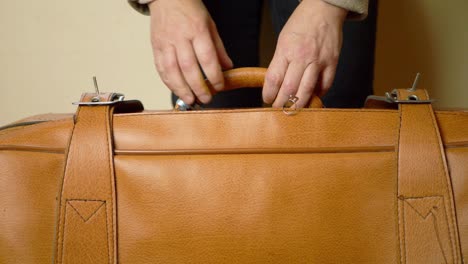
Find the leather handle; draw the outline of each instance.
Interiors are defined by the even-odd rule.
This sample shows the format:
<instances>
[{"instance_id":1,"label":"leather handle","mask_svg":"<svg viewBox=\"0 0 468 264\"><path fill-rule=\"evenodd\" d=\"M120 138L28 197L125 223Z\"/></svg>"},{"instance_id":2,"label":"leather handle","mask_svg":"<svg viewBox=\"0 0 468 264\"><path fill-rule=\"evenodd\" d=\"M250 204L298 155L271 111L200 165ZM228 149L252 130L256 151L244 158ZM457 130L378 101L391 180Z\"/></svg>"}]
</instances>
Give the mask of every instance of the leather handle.
<instances>
[{"instance_id":1,"label":"leather handle","mask_svg":"<svg viewBox=\"0 0 468 264\"><path fill-rule=\"evenodd\" d=\"M224 72L225 84L224 92L226 91L243 88L252 88L263 87L264 83L265 76L267 69L259 67L245 67L229 70ZM309 104L309 108L323 108L323 104L320 99L320 98L314 95ZM209 88L213 94L217 93L212 86L208 83Z\"/></svg>"},{"instance_id":2,"label":"leather handle","mask_svg":"<svg viewBox=\"0 0 468 264\"><path fill-rule=\"evenodd\" d=\"M253 67L246 67L244 68L240 68L229 70L224 72L225 84L225 90L230 90L247 87L248 88L263 87L266 72L267 68Z\"/></svg>"}]
</instances>

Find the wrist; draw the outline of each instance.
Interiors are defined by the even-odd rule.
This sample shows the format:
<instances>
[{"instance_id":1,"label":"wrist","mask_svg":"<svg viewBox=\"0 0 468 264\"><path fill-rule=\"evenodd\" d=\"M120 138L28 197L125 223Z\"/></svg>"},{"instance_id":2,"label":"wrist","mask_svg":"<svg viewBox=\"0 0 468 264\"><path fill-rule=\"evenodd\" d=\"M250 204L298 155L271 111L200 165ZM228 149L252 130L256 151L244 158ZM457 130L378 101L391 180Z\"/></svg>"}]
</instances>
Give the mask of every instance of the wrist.
<instances>
[{"instance_id":1,"label":"wrist","mask_svg":"<svg viewBox=\"0 0 468 264\"><path fill-rule=\"evenodd\" d=\"M334 5L322 0L297 0L301 3L300 4L308 7L316 14L321 14L321 15L337 19L338 21L343 22L345 21L348 13L348 10L338 6Z\"/></svg>"}]
</instances>

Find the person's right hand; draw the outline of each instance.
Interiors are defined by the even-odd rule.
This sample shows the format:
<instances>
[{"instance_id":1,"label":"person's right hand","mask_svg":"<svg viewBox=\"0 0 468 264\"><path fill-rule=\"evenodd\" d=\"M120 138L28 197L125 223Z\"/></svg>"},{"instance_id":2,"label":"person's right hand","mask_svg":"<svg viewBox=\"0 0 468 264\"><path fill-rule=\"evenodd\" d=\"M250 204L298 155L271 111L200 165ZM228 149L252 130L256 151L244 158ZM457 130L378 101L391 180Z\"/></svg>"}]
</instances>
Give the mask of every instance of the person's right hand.
<instances>
[{"instance_id":1,"label":"person's right hand","mask_svg":"<svg viewBox=\"0 0 468 264\"><path fill-rule=\"evenodd\" d=\"M221 91L224 87L224 81L222 69L229 69L233 67L231 60L228 56L212 19L201 0L156 0L149 4L151 16L151 38L155 64L161 78L171 91L186 103L191 105L197 99L204 104L211 101L212 96L204 80L200 66L215 90Z\"/></svg>"}]
</instances>

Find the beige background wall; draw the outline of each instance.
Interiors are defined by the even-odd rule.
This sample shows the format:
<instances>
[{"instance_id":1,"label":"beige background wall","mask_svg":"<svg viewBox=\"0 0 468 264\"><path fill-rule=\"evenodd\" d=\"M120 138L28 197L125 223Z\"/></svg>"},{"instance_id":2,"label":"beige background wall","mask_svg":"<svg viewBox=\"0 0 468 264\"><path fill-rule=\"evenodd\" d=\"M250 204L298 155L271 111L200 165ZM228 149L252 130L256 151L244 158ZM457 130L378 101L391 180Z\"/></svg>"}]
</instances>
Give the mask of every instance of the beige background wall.
<instances>
[{"instance_id":1,"label":"beige background wall","mask_svg":"<svg viewBox=\"0 0 468 264\"><path fill-rule=\"evenodd\" d=\"M439 107L468 107L468 0L452 0L448 1L434 0L380 0L378 24L375 75L375 92L380 94L391 89L411 86L417 71L421 72L422 76L419 87L429 89L431 97L439 99L436 103Z\"/></svg>"},{"instance_id":2,"label":"beige background wall","mask_svg":"<svg viewBox=\"0 0 468 264\"><path fill-rule=\"evenodd\" d=\"M169 92L162 85L154 70L148 36L148 18L140 15L129 8L124 0L90 0L72 1L54 0L38 1L24 0L20 1L0 1L0 125L34 114L52 112L73 112L75 108L71 104L84 91L93 91L92 76L97 75L101 91L117 91L125 93L128 98L142 98L147 109L170 109ZM420 86L430 89L433 96L439 98L438 105L444 107L468 107L468 15L468 0L441 1L437 0L381 0L376 58L376 92L381 94L385 91L393 88L410 86L415 73L420 70L423 75Z\"/></svg>"},{"instance_id":3,"label":"beige background wall","mask_svg":"<svg viewBox=\"0 0 468 264\"><path fill-rule=\"evenodd\" d=\"M35 1L31 0L11 1L1 0L0 8L0 125L33 114L52 112L74 112L76 108L70 104L79 99L83 91L94 91L92 76L96 74L101 91L121 91L129 98L144 98L144 104L149 109L170 109L169 92L162 85L155 73L148 34L149 30L148 17L139 14L131 9L125 0L81 0L77 1L47 0Z\"/></svg>"}]
</instances>

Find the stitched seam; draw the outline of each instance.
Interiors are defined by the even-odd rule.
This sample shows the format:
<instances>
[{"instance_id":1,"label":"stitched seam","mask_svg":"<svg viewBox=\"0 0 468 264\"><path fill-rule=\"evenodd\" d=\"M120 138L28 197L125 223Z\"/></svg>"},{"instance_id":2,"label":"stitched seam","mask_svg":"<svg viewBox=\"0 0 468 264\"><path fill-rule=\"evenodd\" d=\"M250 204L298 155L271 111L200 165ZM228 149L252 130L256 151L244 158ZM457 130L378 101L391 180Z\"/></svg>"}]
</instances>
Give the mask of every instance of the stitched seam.
<instances>
[{"instance_id":1,"label":"stitched seam","mask_svg":"<svg viewBox=\"0 0 468 264\"><path fill-rule=\"evenodd\" d=\"M445 255L445 253L443 249L443 245L441 240L440 239L439 230L438 226L437 219L434 213L429 214L432 215L433 219L434 228L438 242L439 247L442 253L442 255L446 264L448 263L447 259ZM443 200L444 202L444 199ZM431 211L432 213L432 210Z\"/></svg>"},{"instance_id":2,"label":"stitched seam","mask_svg":"<svg viewBox=\"0 0 468 264\"><path fill-rule=\"evenodd\" d=\"M406 202L408 200L419 200L427 198L442 198L442 201L444 201L444 197L442 196L425 196L421 197L417 197L405 198L405 201L408 205L409 206L423 219L426 220L429 215L432 214L432 210L430 211L428 215L425 216L419 213L418 210L409 203Z\"/></svg>"},{"instance_id":3,"label":"stitched seam","mask_svg":"<svg viewBox=\"0 0 468 264\"><path fill-rule=\"evenodd\" d=\"M65 154L65 148L59 148L55 149L49 148L32 148L26 147L28 148L22 148L22 146L8 145L1 145L0 143L0 151L5 151L24 152L32 152L50 154Z\"/></svg>"},{"instance_id":4,"label":"stitched seam","mask_svg":"<svg viewBox=\"0 0 468 264\"><path fill-rule=\"evenodd\" d=\"M442 196L436 195L438 196L426 196L418 197L404 198L404 199L403 203L406 204L412 208L415 213L419 215L422 219L427 220L427 218L431 214L434 218L434 230L436 234L438 244L445 261L445 263L447 263L447 259L445 255L445 252L443 248L443 245L440 239L439 229L437 227L437 219L434 214L431 210L427 216L424 216L419 213L410 203L406 202L408 200L418 200L428 198L442 198L442 203L444 206L444 216L445 220L447 223L447 229L449 232L448 227L448 223L447 215L445 209L445 200L443 196Z\"/></svg>"},{"instance_id":5,"label":"stitched seam","mask_svg":"<svg viewBox=\"0 0 468 264\"><path fill-rule=\"evenodd\" d=\"M64 251L63 247L65 239L65 228L66 220L65 222L66 212L66 205L65 203L64 214L64 227L63 238L61 242L61 253L62 251L61 259L61 263L64 263Z\"/></svg>"},{"instance_id":6,"label":"stitched seam","mask_svg":"<svg viewBox=\"0 0 468 264\"><path fill-rule=\"evenodd\" d=\"M194 111L184 112L167 112L145 113L121 114L115 117L134 116L142 116L165 115L174 115L172 114L181 115L195 115L199 114L203 115L205 114L209 114L224 113L222 114L231 113L260 113L265 112L282 113L282 110L276 110L272 109L270 110L257 110L247 111L225 110L211 110L192 112ZM341 110L319 109L315 109L311 111L306 111L310 113L313 112L323 112L328 113L333 112L333 113L337 112L342 113L388 113L397 114L397 110ZM300 114L300 112L297 113Z\"/></svg>"},{"instance_id":7,"label":"stitched seam","mask_svg":"<svg viewBox=\"0 0 468 264\"><path fill-rule=\"evenodd\" d=\"M96 201L105 202L105 200L93 199L80 199L70 198L65 200L70 201Z\"/></svg>"},{"instance_id":8,"label":"stitched seam","mask_svg":"<svg viewBox=\"0 0 468 264\"><path fill-rule=\"evenodd\" d=\"M70 201L74 201L75 200L67 199L67 204L71 206L76 212L84 222L86 222L90 220L100 209L104 204L104 203L99 206L86 220L79 212L70 202ZM86 202L89 201L94 201L92 200L82 200ZM105 202L104 200L103 202Z\"/></svg>"},{"instance_id":9,"label":"stitched seam","mask_svg":"<svg viewBox=\"0 0 468 264\"><path fill-rule=\"evenodd\" d=\"M453 222L452 216L451 213L452 209L449 201L447 208L443 208L445 209L445 215L447 223L447 227L450 239L450 243L452 247L451 249L455 262L457 261L457 256L455 248L455 245L453 245L454 240L453 239L451 229L450 227ZM449 199L450 198L451 198L448 191L448 185L445 168L444 167L444 161L441 156L442 154L443 153L439 153L438 158L441 163L439 167L444 174L445 182L444 188L445 192ZM437 141L439 141L438 134L435 127L437 125L434 121L434 115L430 114L431 109L430 106L426 106L427 110L425 113L428 114L432 124L432 130ZM448 220L448 216L450 217L450 223ZM439 146L439 150L442 151L440 148L440 144L438 144ZM444 201L444 206L445 204L445 199ZM449 211L451 212L447 212L447 210Z\"/></svg>"},{"instance_id":10,"label":"stitched seam","mask_svg":"<svg viewBox=\"0 0 468 264\"><path fill-rule=\"evenodd\" d=\"M70 138L69 148L67 153L63 179L61 191L60 203L59 208L59 221L57 239L56 243L61 247L57 246L56 253L56 261L60 251L62 253L61 258L63 264L63 247L64 239L60 237L65 235L65 227L64 225L63 227L63 231L61 231L62 229L62 221L65 226L66 200L64 197L65 185L68 177L67 176L68 170L69 172L70 153L73 149L74 135L76 131L76 123L74 123L72 132ZM78 108L76 116L78 116L82 108ZM65 207L63 210L64 214L62 218L62 206ZM78 121L77 119L76 122Z\"/></svg>"},{"instance_id":11,"label":"stitched seam","mask_svg":"<svg viewBox=\"0 0 468 264\"><path fill-rule=\"evenodd\" d=\"M403 248L404 246L404 264L408 263L407 262L407 251L406 234L406 228L405 211L405 202L403 197L402 202L402 210L403 228L402 234L404 242Z\"/></svg>"},{"instance_id":12,"label":"stitched seam","mask_svg":"<svg viewBox=\"0 0 468 264\"><path fill-rule=\"evenodd\" d=\"M436 115L438 116L443 115L449 115L464 116L468 116L468 112L464 112L452 113L444 112L436 111Z\"/></svg>"},{"instance_id":13,"label":"stitched seam","mask_svg":"<svg viewBox=\"0 0 468 264\"><path fill-rule=\"evenodd\" d=\"M407 199L406 197L403 199L408 200L416 200L426 198L444 198L443 196L439 195L430 195L428 196L409 197Z\"/></svg>"},{"instance_id":14,"label":"stitched seam","mask_svg":"<svg viewBox=\"0 0 468 264\"><path fill-rule=\"evenodd\" d=\"M445 220L447 223L447 232L450 234L451 234L450 229L450 223L448 217L446 205L445 206L446 199L443 199L444 213ZM455 253L454 258L454 263L456 263L458 259L456 252L456 249L454 244L452 248L452 253ZM450 240L452 238L450 235ZM450 242L452 245L452 240ZM446 200L451 200L449 199L448 199Z\"/></svg>"},{"instance_id":15,"label":"stitched seam","mask_svg":"<svg viewBox=\"0 0 468 264\"><path fill-rule=\"evenodd\" d=\"M105 128L106 143L106 147L109 153L107 153L107 163L109 167L109 178L110 196L111 198L110 205L112 212L111 219L111 223L109 223L109 217L108 219L107 214L107 204L106 207L106 226L107 240L108 238L107 245L108 261L111 262L111 260L113 253L113 247L114 243L113 239L115 239L113 236L114 232L113 225L114 221L113 214L114 207L113 209L114 194L112 190L113 188L112 181L111 176L112 178L112 171L110 161L111 163L110 157L110 153L109 146L110 148L109 137L110 137L109 130L109 121L110 107L106 105L106 111L104 111L104 119L106 123ZM111 226L111 233L109 234L108 224L112 225ZM109 236L110 237L114 238L109 241L109 240ZM110 247L109 245L110 241L112 244ZM111 252L112 249L112 254Z\"/></svg>"},{"instance_id":16,"label":"stitched seam","mask_svg":"<svg viewBox=\"0 0 468 264\"><path fill-rule=\"evenodd\" d=\"M450 243L452 247L452 252L455 262L457 262L458 258L456 251L456 245L453 243L456 243L452 235L451 229L451 225L455 223L454 218L452 205L450 201L454 198L450 196L449 189L449 180L447 177L447 172L444 165L445 163L442 157L443 153L440 153L444 150L441 149L439 137L440 136L437 132L436 127L437 124L434 119L434 115L432 112L431 105L426 106L427 110L425 113L428 114L432 124L432 130L436 139L437 139L438 144L439 153L438 157L441 162L439 168L444 174L445 182L444 187L446 194L448 198L448 205L449 206L445 205L445 199L443 204L448 208L444 208L446 213L445 212L450 239ZM448 215L450 219L450 223L447 220ZM455 232L455 226L454 229Z\"/></svg>"},{"instance_id":17,"label":"stitched seam","mask_svg":"<svg viewBox=\"0 0 468 264\"><path fill-rule=\"evenodd\" d=\"M108 234L108 228L107 221L108 217L107 210L108 209L107 206L107 202L105 202L105 207L106 223L106 234ZM111 259L109 255L109 250L110 252L109 245L110 244L106 243L106 247L108 254L108 263L111 264Z\"/></svg>"},{"instance_id":18,"label":"stitched seam","mask_svg":"<svg viewBox=\"0 0 468 264\"><path fill-rule=\"evenodd\" d=\"M398 196L399 198L399 190L400 170L400 166L399 162L400 156L400 139L401 135L402 119L402 110L404 110L400 108L399 115L399 120L400 120L398 128L397 141L397 146L396 150L397 156L397 166L396 170L397 178L396 182L397 186L396 185L397 195L397 209L398 229L397 227L398 242L400 250L399 255L400 253L400 260L402 264L406 263L406 249L402 247L406 247L406 243L405 243L402 243L402 238L404 242L405 237L404 236L404 225L403 228L402 234L400 234L401 221L402 217L404 222L404 212L403 211L403 215L401 215L399 201ZM405 257L405 262L403 262L403 254ZM403 210L404 208L404 204L402 199Z\"/></svg>"}]
</instances>

